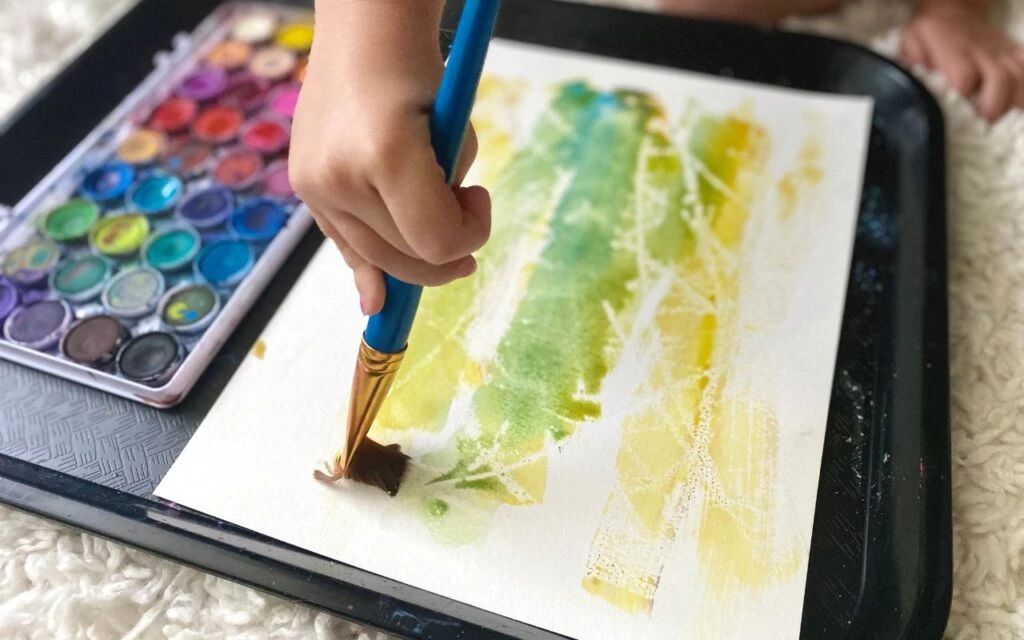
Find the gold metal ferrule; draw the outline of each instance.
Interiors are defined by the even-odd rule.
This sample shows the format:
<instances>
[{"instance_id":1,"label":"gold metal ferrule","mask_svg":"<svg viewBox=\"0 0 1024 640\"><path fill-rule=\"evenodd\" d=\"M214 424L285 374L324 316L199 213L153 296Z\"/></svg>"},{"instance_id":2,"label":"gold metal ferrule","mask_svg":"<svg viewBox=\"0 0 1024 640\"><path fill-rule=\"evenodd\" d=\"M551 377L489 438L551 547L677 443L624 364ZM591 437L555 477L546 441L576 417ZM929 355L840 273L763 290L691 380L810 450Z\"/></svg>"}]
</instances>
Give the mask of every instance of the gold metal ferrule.
<instances>
[{"instance_id":1,"label":"gold metal ferrule","mask_svg":"<svg viewBox=\"0 0 1024 640\"><path fill-rule=\"evenodd\" d=\"M342 469L347 470L360 445L367 436L390 390L404 359L405 351L393 354L383 353L371 348L363 341L361 343L352 384L348 414L346 443L341 457Z\"/></svg>"}]
</instances>

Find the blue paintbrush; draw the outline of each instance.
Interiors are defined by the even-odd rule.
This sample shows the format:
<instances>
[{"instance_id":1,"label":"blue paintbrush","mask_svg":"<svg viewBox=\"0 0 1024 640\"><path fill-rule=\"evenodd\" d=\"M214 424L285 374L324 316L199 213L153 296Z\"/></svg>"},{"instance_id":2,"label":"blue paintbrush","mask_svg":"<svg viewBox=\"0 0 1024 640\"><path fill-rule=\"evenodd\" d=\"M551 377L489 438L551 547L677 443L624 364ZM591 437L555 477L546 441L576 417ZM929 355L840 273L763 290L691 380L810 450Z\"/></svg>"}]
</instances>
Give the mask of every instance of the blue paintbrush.
<instances>
[{"instance_id":1,"label":"blue paintbrush","mask_svg":"<svg viewBox=\"0 0 1024 640\"><path fill-rule=\"evenodd\" d=\"M394 445L384 447L366 437L390 389L402 362L422 292L422 287L405 283L386 274L386 298L382 311L369 319L360 348L351 392L345 448L335 459L329 473L318 473L317 478L333 480L347 478L376 486L392 495L396 494L409 459ZM450 183L454 180L462 144L470 122L470 118L485 60L502 0L466 0L431 115L431 140L438 161Z\"/></svg>"}]
</instances>

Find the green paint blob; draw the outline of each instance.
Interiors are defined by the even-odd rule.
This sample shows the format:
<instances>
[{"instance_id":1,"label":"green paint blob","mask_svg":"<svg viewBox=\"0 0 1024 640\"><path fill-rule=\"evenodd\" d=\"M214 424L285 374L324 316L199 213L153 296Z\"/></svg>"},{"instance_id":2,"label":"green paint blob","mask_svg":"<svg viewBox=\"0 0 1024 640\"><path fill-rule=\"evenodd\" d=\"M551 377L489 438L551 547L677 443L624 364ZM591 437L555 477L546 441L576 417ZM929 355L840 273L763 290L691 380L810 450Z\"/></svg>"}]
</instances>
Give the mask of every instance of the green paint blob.
<instances>
[{"instance_id":1,"label":"green paint blob","mask_svg":"<svg viewBox=\"0 0 1024 640\"><path fill-rule=\"evenodd\" d=\"M637 252L626 240L636 235L634 209L641 148L651 123L661 112L651 97L628 91L601 93L580 82L563 86L555 100L556 110L543 116L531 142L523 147L547 162L506 170L495 190L495 209L520 212L522 208L498 206L504 197L513 203L533 202L519 193L512 197L501 190L529 191L541 176L569 176L568 186L535 202L549 213L542 250L531 267L527 290L498 346L495 362L472 400L479 427L475 433L457 436L455 450L430 464L449 470L433 480L438 491L459 490L513 504L543 500L544 456L530 463L524 461L542 452L549 443L570 437L580 423L598 418L602 411L596 399L619 346L610 315L625 314L635 295L629 286L637 277ZM537 137L555 130L569 133L570 144L552 145ZM569 124L559 116L557 105L577 107L575 117ZM509 491L509 479L520 488ZM530 479L540 472L540 481Z\"/></svg>"},{"instance_id":2,"label":"green paint blob","mask_svg":"<svg viewBox=\"0 0 1024 640\"><path fill-rule=\"evenodd\" d=\"M499 447L520 454L543 447L545 433L556 441L571 435L577 422L600 416L600 406L587 395L598 393L609 368L609 348L613 334L608 312L622 310L632 297L628 285L636 276L635 253L616 239L625 237L636 221L631 214L637 161L648 121L657 113L649 97L629 92L602 93L591 107L593 120L586 133L586 143L576 150L574 179L562 199L549 226L549 240L530 279L529 290L499 346L495 376L477 392L474 402L484 435L491 434Z\"/></svg>"},{"instance_id":3,"label":"green paint blob","mask_svg":"<svg viewBox=\"0 0 1024 640\"><path fill-rule=\"evenodd\" d=\"M96 204L82 199L71 200L49 212L43 220L43 230L48 237L57 242L69 242L84 239L100 217L100 209Z\"/></svg>"},{"instance_id":4,"label":"green paint blob","mask_svg":"<svg viewBox=\"0 0 1024 640\"><path fill-rule=\"evenodd\" d=\"M442 517L449 512L449 504L443 500L437 499L428 500L427 509L429 514L434 517Z\"/></svg>"},{"instance_id":5,"label":"green paint blob","mask_svg":"<svg viewBox=\"0 0 1024 640\"><path fill-rule=\"evenodd\" d=\"M59 265L52 275L51 288L59 295L73 302L78 302L90 299L99 294L111 272L111 267L103 258L93 255L86 255L67 260Z\"/></svg>"},{"instance_id":6,"label":"green paint blob","mask_svg":"<svg viewBox=\"0 0 1024 640\"><path fill-rule=\"evenodd\" d=\"M195 257L199 251L201 243L199 235L193 230L182 228L172 228L153 235L147 243L143 251L143 258L148 265L162 271L173 271L187 266Z\"/></svg>"}]
</instances>

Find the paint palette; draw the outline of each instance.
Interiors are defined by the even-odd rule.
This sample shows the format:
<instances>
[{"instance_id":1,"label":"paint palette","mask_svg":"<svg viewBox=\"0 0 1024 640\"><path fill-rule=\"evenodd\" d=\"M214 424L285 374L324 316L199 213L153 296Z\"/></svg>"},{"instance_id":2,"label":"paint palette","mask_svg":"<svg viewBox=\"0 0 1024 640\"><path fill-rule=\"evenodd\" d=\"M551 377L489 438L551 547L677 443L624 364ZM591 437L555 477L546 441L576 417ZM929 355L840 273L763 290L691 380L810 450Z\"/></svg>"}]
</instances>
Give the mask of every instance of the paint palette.
<instances>
[{"instance_id":1,"label":"paint palette","mask_svg":"<svg viewBox=\"0 0 1024 640\"><path fill-rule=\"evenodd\" d=\"M14 223L0 229L0 356L159 408L181 401L312 222L288 183L287 158L292 118L313 33L312 13L273 5L240 3L215 14L191 36L180 38L175 51L159 56L156 71L14 209Z\"/></svg>"}]
</instances>

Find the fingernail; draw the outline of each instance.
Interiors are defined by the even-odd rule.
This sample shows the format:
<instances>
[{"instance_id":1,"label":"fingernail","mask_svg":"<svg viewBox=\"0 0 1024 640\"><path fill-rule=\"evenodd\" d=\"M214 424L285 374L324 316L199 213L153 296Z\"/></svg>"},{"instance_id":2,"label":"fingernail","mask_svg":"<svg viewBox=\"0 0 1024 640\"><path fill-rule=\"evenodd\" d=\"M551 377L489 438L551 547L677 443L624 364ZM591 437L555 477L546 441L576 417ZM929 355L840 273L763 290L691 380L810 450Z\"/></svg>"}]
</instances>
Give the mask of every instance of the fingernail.
<instances>
[{"instance_id":1,"label":"fingernail","mask_svg":"<svg viewBox=\"0 0 1024 640\"><path fill-rule=\"evenodd\" d=\"M369 316L369 314L366 303L364 299L360 298L360 307L361 311L364 316Z\"/></svg>"},{"instance_id":2,"label":"fingernail","mask_svg":"<svg viewBox=\"0 0 1024 640\"><path fill-rule=\"evenodd\" d=\"M461 277L468 277L472 275L477 271L478 265L476 259L471 259L466 262L460 269Z\"/></svg>"}]
</instances>

